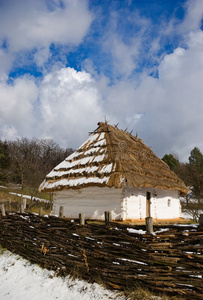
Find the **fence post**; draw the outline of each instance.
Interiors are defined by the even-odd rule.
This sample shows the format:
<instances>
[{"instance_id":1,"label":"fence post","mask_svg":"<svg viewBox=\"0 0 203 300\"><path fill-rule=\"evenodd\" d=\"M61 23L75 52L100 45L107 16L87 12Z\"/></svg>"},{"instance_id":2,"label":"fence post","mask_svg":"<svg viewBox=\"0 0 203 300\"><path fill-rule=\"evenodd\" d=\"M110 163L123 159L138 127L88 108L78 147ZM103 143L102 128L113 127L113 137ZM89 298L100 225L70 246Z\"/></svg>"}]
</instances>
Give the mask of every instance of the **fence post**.
<instances>
[{"instance_id":1,"label":"fence post","mask_svg":"<svg viewBox=\"0 0 203 300\"><path fill-rule=\"evenodd\" d=\"M153 222L152 217L147 217L145 218L146 226L146 232L150 234L153 232Z\"/></svg>"},{"instance_id":2,"label":"fence post","mask_svg":"<svg viewBox=\"0 0 203 300\"><path fill-rule=\"evenodd\" d=\"M200 214L199 221L199 230L202 231L203 229L203 214ZM203 240L201 237L200 240L200 245L203 245Z\"/></svg>"},{"instance_id":3,"label":"fence post","mask_svg":"<svg viewBox=\"0 0 203 300\"><path fill-rule=\"evenodd\" d=\"M59 209L59 218L63 218L64 214L64 206L60 206Z\"/></svg>"},{"instance_id":4,"label":"fence post","mask_svg":"<svg viewBox=\"0 0 203 300\"><path fill-rule=\"evenodd\" d=\"M39 212L39 216L43 216L43 207L40 207Z\"/></svg>"},{"instance_id":5,"label":"fence post","mask_svg":"<svg viewBox=\"0 0 203 300\"><path fill-rule=\"evenodd\" d=\"M2 215L3 217L6 216L5 209L5 207L3 203L0 207L1 209Z\"/></svg>"},{"instance_id":6,"label":"fence post","mask_svg":"<svg viewBox=\"0 0 203 300\"><path fill-rule=\"evenodd\" d=\"M26 208L26 198L23 198L23 205L25 211Z\"/></svg>"},{"instance_id":7,"label":"fence post","mask_svg":"<svg viewBox=\"0 0 203 300\"><path fill-rule=\"evenodd\" d=\"M85 225L85 213L80 213L79 216L79 224L81 225Z\"/></svg>"},{"instance_id":8,"label":"fence post","mask_svg":"<svg viewBox=\"0 0 203 300\"><path fill-rule=\"evenodd\" d=\"M11 203L12 203L11 199L9 199L9 211L11 211Z\"/></svg>"},{"instance_id":9,"label":"fence post","mask_svg":"<svg viewBox=\"0 0 203 300\"><path fill-rule=\"evenodd\" d=\"M106 211L104 212L105 216L105 225L108 225L109 224L108 219L108 212Z\"/></svg>"},{"instance_id":10,"label":"fence post","mask_svg":"<svg viewBox=\"0 0 203 300\"><path fill-rule=\"evenodd\" d=\"M109 222L112 222L112 212L110 210L108 213Z\"/></svg>"},{"instance_id":11,"label":"fence post","mask_svg":"<svg viewBox=\"0 0 203 300\"><path fill-rule=\"evenodd\" d=\"M199 228L202 229L203 229L203 214L200 214L199 221Z\"/></svg>"},{"instance_id":12,"label":"fence post","mask_svg":"<svg viewBox=\"0 0 203 300\"><path fill-rule=\"evenodd\" d=\"M20 206L20 213L24 213L24 205L23 201L21 201Z\"/></svg>"},{"instance_id":13,"label":"fence post","mask_svg":"<svg viewBox=\"0 0 203 300\"><path fill-rule=\"evenodd\" d=\"M112 222L112 212L110 211L105 211L105 225L109 225L110 222Z\"/></svg>"}]
</instances>

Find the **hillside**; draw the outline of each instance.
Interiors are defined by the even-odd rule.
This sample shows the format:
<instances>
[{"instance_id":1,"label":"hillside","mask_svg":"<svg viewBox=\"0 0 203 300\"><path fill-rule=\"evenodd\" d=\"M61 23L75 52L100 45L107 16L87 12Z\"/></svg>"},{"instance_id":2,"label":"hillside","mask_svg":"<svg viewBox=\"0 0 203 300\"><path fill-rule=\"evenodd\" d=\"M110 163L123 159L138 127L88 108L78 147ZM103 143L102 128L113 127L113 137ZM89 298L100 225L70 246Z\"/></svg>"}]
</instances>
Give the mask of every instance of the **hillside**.
<instances>
[{"instance_id":1,"label":"hillside","mask_svg":"<svg viewBox=\"0 0 203 300\"><path fill-rule=\"evenodd\" d=\"M124 300L125 296L118 296L116 293L106 290L97 284L88 284L87 282L79 280L72 280L68 277L63 278L55 276L55 272L40 268L39 266L33 264L17 255L15 255L8 251L1 251L0 258L0 280L1 284L0 295L0 300L14 300L18 299L29 300L37 300L41 299L46 300L91 300L95 299L100 300L111 299Z\"/></svg>"}]
</instances>

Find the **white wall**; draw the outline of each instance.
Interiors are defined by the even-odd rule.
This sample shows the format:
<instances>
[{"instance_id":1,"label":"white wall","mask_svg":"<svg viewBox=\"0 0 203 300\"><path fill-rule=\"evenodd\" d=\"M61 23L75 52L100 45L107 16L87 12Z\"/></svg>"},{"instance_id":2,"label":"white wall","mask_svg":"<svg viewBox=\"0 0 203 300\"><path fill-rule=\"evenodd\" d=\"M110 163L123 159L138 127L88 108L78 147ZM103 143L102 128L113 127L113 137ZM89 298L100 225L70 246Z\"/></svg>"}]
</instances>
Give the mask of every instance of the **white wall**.
<instances>
[{"instance_id":1,"label":"white wall","mask_svg":"<svg viewBox=\"0 0 203 300\"><path fill-rule=\"evenodd\" d=\"M64 216L71 218L78 218L79 213L85 213L85 218L98 219L104 219L104 211L111 211L113 219L121 219L121 205L122 195L121 197L122 190L113 188L103 187L88 187L80 189L65 189L61 191L54 192L54 203L53 207L52 214L59 215L59 206L64 206Z\"/></svg>"},{"instance_id":2,"label":"white wall","mask_svg":"<svg viewBox=\"0 0 203 300\"><path fill-rule=\"evenodd\" d=\"M148 188L138 188L138 189L127 187L125 189L123 201L123 213L124 219L144 219L146 216L146 193L147 191L151 193L151 217L158 219L170 219L177 218L181 217L181 210L180 201L178 198L178 191L173 190L173 191L164 190L160 189Z\"/></svg>"},{"instance_id":3,"label":"white wall","mask_svg":"<svg viewBox=\"0 0 203 300\"><path fill-rule=\"evenodd\" d=\"M181 209L180 202L178 198L178 191L170 191L151 188L138 188L138 189L127 187L120 189L104 187L86 187L88 188L76 189L65 189L54 193L54 202L52 214L59 215L59 206L64 206L64 216L71 218L78 218L79 213L85 213L86 218L95 219L104 219L104 211L111 211L114 220L137 219L144 219L146 216L146 193L147 191L151 193L151 216L156 219L172 219L181 217ZM167 202L170 198L170 203Z\"/></svg>"}]
</instances>

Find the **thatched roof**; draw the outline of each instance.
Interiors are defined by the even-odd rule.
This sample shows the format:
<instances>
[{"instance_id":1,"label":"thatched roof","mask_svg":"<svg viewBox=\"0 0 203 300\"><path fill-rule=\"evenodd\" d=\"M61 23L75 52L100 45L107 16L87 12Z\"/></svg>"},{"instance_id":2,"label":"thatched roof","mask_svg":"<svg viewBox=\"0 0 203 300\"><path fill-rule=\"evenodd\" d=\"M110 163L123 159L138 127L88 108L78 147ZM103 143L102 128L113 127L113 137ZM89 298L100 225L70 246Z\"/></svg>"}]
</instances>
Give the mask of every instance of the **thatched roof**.
<instances>
[{"instance_id":1,"label":"thatched roof","mask_svg":"<svg viewBox=\"0 0 203 300\"><path fill-rule=\"evenodd\" d=\"M119 129L115 126L100 122L97 129L91 134L90 138L73 153L51 171L40 186L40 190L53 191L65 188L80 188L90 186L103 186L121 188L126 185L137 188L140 187L151 187L169 190L177 190L185 194L189 191L181 180L177 177L164 162L155 155L149 147L144 144L142 140L125 131Z\"/></svg>"}]
</instances>

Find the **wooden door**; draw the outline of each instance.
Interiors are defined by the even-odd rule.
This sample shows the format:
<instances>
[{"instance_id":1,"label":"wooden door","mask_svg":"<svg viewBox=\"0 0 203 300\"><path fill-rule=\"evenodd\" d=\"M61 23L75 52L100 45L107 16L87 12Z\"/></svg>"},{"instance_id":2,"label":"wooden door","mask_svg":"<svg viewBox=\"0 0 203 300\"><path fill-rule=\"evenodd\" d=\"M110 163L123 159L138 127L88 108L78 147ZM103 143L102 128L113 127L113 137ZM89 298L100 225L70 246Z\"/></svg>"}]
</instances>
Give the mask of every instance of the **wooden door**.
<instances>
[{"instance_id":1,"label":"wooden door","mask_svg":"<svg viewBox=\"0 0 203 300\"><path fill-rule=\"evenodd\" d=\"M151 193L147 191L146 194L146 217L151 217Z\"/></svg>"}]
</instances>

